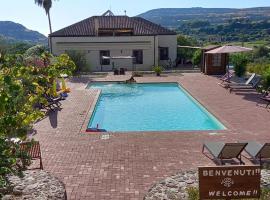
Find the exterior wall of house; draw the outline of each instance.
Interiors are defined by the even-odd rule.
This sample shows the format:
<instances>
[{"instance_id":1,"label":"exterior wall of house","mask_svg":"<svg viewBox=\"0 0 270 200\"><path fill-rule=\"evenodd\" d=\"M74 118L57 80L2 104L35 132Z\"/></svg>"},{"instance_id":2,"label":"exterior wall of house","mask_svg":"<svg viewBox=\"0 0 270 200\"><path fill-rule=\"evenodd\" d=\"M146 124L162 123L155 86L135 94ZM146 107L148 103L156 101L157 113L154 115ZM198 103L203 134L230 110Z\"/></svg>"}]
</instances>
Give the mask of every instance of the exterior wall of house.
<instances>
[{"instance_id":1,"label":"exterior wall of house","mask_svg":"<svg viewBox=\"0 0 270 200\"><path fill-rule=\"evenodd\" d=\"M176 60L177 56L177 35L159 35L158 38L158 47L168 47L169 49L169 54L168 58L173 62ZM162 66L168 64L168 61L164 60L160 60L160 58L157 60L159 60L158 64Z\"/></svg>"},{"instance_id":2,"label":"exterior wall of house","mask_svg":"<svg viewBox=\"0 0 270 200\"><path fill-rule=\"evenodd\" d=\"M74 50L79 51L84 53L88 64L91 71L111 71L113 68L113 63L115 68L119 68L122 67L132 71L133 67L137 70L151 70L153 66L159 64L158 60L159 52L158 47L160 46L169 47L169 54L172 60L176 60L176 52L177 46L176 35L169 35L167 36L132 36L110 37L52 37L51 40L52 48L52 52L57 55L64 53L69 50ZM136 64L133 66L131 59L121 59L111 60L110 65L100 65L100 50L110 50L110 56L132 56L134 50L143 50L143 64Z\"/></svg>"}]
</instances>

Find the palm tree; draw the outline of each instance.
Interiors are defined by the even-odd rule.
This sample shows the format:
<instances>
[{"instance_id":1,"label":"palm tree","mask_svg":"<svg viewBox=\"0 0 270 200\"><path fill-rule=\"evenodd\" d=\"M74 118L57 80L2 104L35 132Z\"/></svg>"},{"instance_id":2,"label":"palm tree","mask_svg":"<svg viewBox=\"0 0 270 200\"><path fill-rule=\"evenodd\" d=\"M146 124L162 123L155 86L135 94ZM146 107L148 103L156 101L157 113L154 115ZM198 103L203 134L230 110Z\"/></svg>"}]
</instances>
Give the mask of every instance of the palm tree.
<instances>
[{"instance_id":1,"label":"palm tree","mask_svg":"<svg viewBox=\"0 0 270 200\"><path fill-rule=\"evenodd\" d=\"M35 0L35 3L39 6L44 8L47 16L48 16L49 25L50 31L50 35L52 32L51 19L50 14L50 10L52 6L52 0Z\"/></svg>"}]
</instances>

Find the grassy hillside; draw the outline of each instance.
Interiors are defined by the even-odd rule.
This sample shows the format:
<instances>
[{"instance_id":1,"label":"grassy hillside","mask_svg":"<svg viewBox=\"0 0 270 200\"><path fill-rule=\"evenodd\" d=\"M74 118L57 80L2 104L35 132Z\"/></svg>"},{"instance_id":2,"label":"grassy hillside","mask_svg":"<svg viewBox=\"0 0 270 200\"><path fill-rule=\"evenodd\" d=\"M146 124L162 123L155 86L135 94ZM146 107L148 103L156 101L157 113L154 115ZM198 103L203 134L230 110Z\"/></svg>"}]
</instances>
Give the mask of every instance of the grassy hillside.
<instances>
[{"instance_id":1,"label":"grassy hillside","mask_svg":"<svg viewBox=\"0 0 270 200\"><path fill-rule=\"evenodd\" d=\"M270 41L270 7L261 7L259 8L236 9L224 8L171 8L151 10L140 15L139 16L166 27L173 29L182 34L191 36L201 41L218 42L251 42L259 40L264 41Z\"/></svg>"},{"instance_id":2,"label":"grassy hillside","mask_svg":"<svg viewBox=\"0 0 270 200\"><path fill-rule=\"evenodd\" d=\"M231 19L240 18L247 18L251 20L270 20L270 7L264 7L252 8L242 9L220 8L201 8L164 8L151 10L145 13L140 14L139 16L161 25L173 28L178 28L182 24L188 21L193 20L202 20L208 21L211 23L217 24L224 23Z\"/></svg>"},{"instance_id":3,"label":"grassy hillside","mask_svg":"<svg viewBox=\"0 0 270 200\"><path fill-rule=\"evenodd\" d=\"M4 40L9 43L23 42L27 43L40 44L47 45L47 37L40 33L39 32L30 30L23 26L23 25L9 21L0 21L0 40Z\"/></svg>"}]
</instances>

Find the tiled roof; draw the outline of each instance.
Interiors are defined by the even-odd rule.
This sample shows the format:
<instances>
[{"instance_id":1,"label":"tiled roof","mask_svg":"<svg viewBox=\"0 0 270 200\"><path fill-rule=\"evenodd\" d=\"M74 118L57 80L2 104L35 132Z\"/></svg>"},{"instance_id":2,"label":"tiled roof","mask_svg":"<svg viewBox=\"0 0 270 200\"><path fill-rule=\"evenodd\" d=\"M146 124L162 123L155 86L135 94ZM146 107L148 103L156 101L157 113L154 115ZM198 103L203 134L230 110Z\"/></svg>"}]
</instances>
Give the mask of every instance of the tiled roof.
<instances>
[{"instance_id":1,"label":"tiled roof","mask_svg":"<svg viewBox=\"0 0 270 200\"><path fill-rule=\"evenodd\" d=\"M156 35L175 35L175 32L161 26L139 17L116 16L95 16L86 19L67 27L57 31L49 35L52 37L70 37L91 36L95 36L95 25L102 29L133 29L133 35L137 36Z\"/></svg>"}]
</instances>

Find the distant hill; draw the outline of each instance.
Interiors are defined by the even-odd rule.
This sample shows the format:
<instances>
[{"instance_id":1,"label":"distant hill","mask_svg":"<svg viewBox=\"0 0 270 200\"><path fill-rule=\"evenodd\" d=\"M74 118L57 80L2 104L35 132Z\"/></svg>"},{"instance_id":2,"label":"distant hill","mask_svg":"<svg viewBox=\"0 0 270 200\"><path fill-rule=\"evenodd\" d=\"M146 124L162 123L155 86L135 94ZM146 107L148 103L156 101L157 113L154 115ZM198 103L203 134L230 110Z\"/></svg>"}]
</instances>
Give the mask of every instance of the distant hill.
<instances>
[{"instance_id":1,"label":"distant hill","mask_svg":"<svg viewBox=\"0 0 270 200\"><path fill-rule=\"evenodd\" d=\"M40 33L36 31L30 30L18 23L16 23L9 21L0 21L0 40L4 40L9 43L23 42L35 44L42 44L47 45L47 37Z\"/></svg>"},{"instance_id":2,"label":"distant hill","mask_svg":"<svg viewBox=\"0 0 270 200\"><path fill-rule=\"evenodd\" d=\"M177 28L183 23L192 20L205 20L211 23L221 24L231 19L240 18L247 18L251 20L270 20L270 7L266 7L248 8L244 9L222 8L204 8L197 7L193 8L164 8L151 10L139 15L139 16L158 24L171 28Z\"/></svg>"}]
</instances>

